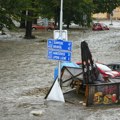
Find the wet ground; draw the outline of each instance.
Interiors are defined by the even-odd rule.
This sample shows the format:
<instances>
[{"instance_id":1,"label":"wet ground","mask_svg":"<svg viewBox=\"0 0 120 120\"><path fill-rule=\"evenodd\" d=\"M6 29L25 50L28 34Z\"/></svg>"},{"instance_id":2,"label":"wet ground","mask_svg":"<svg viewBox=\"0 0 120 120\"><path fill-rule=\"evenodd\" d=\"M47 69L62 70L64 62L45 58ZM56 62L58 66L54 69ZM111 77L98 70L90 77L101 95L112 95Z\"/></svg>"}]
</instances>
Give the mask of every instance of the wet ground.
<instances>
[{"instance_id":1,"label":"wet ground","mask_svg":"<svg viewBox=\"0 0 120 120\"><path fill-rule=\"evenodd\" d=\"M33 33L37 36L37 39L31 40L27 40L23 39L24 32L13 33L12 31L9 35L4 38L0 37L0 120L97 120L119 120L120 116L120 110L119 106L117 107L88 107L88 108L80 104L75 104L67 102L66 103L52 102L47 102L44 98L49 88L53 82L53 75L54 67L59 63L56 61L51 61L47 59L47 45L46 40L53 37L53 32L47 32L43 31L43 32L38 31ZM105 63L116 62L120 62L120 34L119 29L113 29L106 31L94 32L90 30L80 31L82 30L74 30L68 31L68 37L73 43L72 62L81 61L80 41L86 40L92 53L93 57L95 61L99 61ZM35 110L40 112L39 116L36 116L31 113Z\"/></svg>"}]
</instances>

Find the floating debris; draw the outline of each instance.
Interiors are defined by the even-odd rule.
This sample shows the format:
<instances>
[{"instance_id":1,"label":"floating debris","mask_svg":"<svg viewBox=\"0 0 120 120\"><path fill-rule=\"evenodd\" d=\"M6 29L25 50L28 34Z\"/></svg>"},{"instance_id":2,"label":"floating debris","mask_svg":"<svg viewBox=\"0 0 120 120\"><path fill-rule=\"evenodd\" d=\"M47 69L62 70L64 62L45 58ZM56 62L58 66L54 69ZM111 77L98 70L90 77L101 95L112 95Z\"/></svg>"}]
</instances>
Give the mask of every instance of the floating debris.
<instances>
[{"instance_id":1,"label":"floating debris","mask_svg":"<svg viewBox=\"0 0 120 120\"><path fill-rule=\"evenodd\" d=\"M35 116L42 116L43 115L45 111L43 110L35 110L31 111L31 114Z\"/></svg>"}]
</instances>

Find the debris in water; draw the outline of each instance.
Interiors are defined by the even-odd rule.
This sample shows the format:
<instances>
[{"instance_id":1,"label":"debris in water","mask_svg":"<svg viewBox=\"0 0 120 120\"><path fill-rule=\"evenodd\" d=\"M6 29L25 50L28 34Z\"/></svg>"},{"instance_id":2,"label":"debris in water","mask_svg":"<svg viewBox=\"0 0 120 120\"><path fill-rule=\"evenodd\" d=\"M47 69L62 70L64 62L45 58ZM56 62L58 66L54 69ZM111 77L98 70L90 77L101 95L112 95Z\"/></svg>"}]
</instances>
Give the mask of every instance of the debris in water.
<instances>
[{"instance_id":1,"label":"debris in water","mask_svg":"<svg viewBox=\"0 0 120 120\"><path fill-rule=\"evenodd\" d=\"M35 116L42 116L45 111L43 110L33 110L35 111L31 111L31 114Z\"/></svg>"}]
</instances>

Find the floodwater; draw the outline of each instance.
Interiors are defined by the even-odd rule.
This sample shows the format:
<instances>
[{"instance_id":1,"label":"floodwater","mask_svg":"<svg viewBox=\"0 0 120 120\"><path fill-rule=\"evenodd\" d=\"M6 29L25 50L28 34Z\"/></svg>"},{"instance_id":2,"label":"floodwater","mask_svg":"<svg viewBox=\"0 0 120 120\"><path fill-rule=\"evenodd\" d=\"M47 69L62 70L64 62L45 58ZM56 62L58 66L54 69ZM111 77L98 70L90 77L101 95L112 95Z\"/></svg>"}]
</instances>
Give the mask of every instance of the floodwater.
<instances>
[{"instance_id":1,"label":"floodwater","mask_svg":"<svg viewBox=\"0 0 120 120\"><path fill-rule=\"evenodd\" d=\"M47 45L46 41L48 38L52 38L53 32L47 32L43 31L43 32L38 31L33 33L37 35L37 39L33 40L26 40L22 38L23 34L22 32L16 33L10 33L10 36L4 37L5 38L0 37L0 120L97 120L120 120L120 106L114 107L116 106L104 107L86 107L80 104L81 103L76 104L67 102L63 103L51 101L52 102L47 102L44 98L46 94L53 82L53 75L54 67L59 63L56 61L51 61L47 59ZM74 62L81 61L80 41L86 40L92 53L93 57L95 61L99 61L105 63L116 62L120 62L120 34L119 29L113 29L106 31L94 32L90 30L80 31L68 31L68 37L73 43L72 61ZM31 113L34 111L39 111L40 113L38 116Z\"/></svg>"}]
</instances>

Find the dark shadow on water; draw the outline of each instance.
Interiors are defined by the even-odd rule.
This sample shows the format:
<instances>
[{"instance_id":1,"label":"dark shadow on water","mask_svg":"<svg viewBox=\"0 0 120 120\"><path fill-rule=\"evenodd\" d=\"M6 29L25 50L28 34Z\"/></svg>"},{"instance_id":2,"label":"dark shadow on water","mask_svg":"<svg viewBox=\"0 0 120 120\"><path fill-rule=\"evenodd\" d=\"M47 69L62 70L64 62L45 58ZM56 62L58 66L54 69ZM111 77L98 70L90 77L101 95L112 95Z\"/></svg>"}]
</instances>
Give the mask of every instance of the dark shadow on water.
<instances>
[{"instance_id":1,"label":"dark shadow on water","mask_svg":"<svg viewBox=\"0 0 120 120\"><path fill-rule=\"evenodd\" d=\"M76 91L75 90L65 93L64 94L65 101L72 104L79 105L80 105L80 102L82 102L86 99L85 98L83 93L76 93Z\"/></svg>"}]
</instances>

